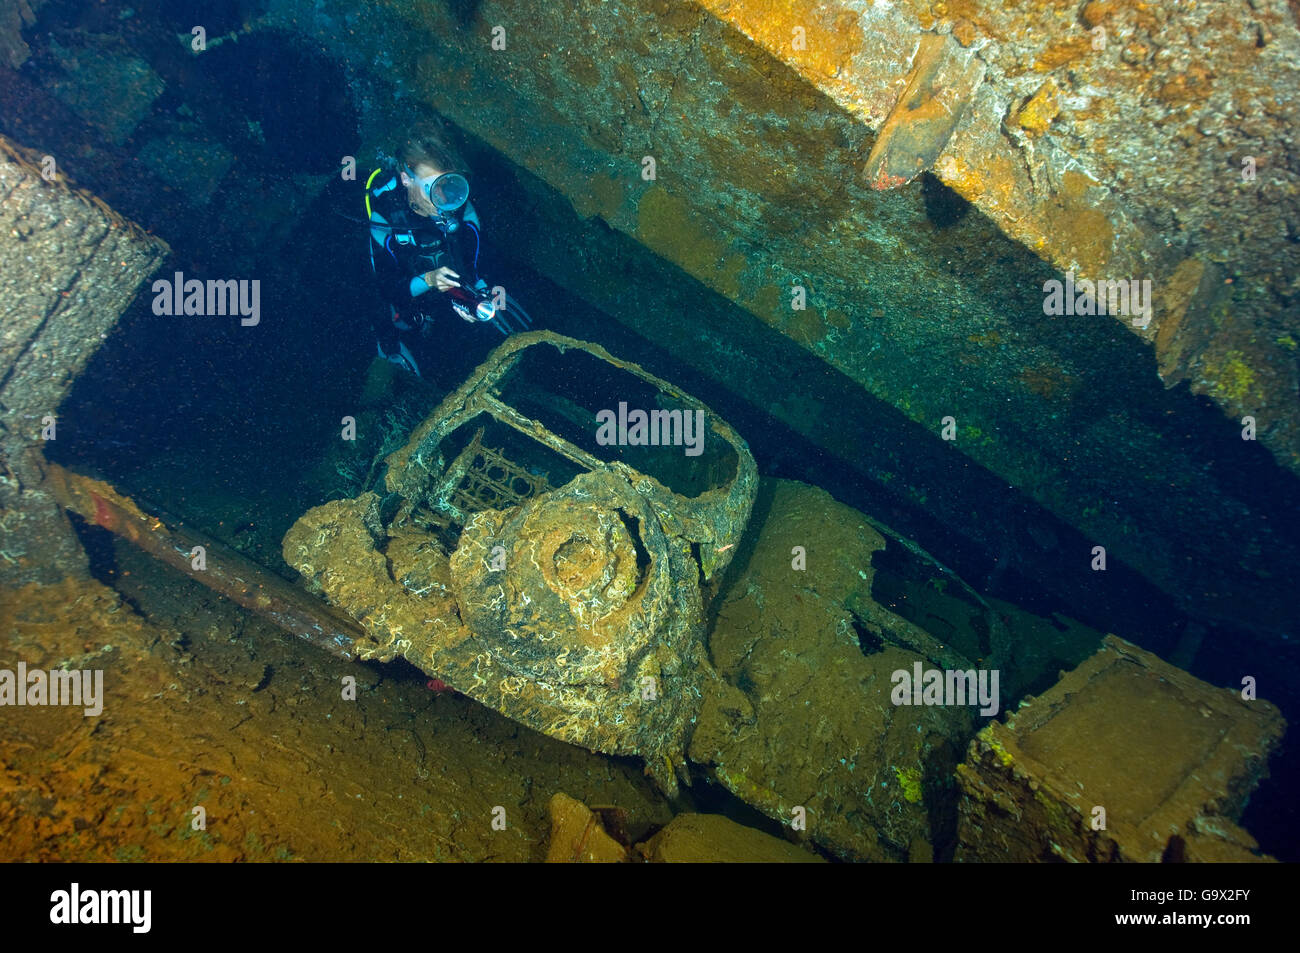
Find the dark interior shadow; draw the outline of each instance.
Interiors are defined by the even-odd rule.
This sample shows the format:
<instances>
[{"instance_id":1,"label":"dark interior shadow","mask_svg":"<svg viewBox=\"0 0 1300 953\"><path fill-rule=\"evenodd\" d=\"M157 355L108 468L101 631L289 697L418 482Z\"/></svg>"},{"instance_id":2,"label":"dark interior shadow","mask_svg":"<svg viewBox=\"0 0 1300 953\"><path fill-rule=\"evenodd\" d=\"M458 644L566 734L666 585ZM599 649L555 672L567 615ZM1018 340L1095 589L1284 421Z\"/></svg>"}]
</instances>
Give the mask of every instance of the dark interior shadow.
<instances>
[{"instance_id":1,"label":"dark interior shadow","mask_svg":"<svg viewBox=\"0 0 1300 953\"><path fill-rule=\"evenodd\" d=\"M482 0L447 0L447 8L461 27L468 27L476 19Z\"/></svg>"}]
</instances>

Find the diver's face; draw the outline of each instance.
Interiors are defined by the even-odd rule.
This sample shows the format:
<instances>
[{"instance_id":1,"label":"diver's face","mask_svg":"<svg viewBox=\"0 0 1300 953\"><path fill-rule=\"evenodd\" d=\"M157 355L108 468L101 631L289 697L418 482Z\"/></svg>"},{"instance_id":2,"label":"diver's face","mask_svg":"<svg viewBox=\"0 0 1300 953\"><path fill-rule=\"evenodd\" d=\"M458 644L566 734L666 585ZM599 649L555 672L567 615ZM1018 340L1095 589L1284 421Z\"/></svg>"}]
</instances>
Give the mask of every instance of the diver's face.
<instances>
[{"instance_id":1,"label":"diver's face","mask_svg":"<svg viewBox=\"0 0 1300 953\"><path fill-rule=\"evenodd\" d=\"M436 213L436 209L426 193L425 187L444 171L428 163L421 162L416 164L413 170L417 178L413 178L404 170L401 174L401 180L407 191L409 204L413 211L422 216L429 217Z\"/></svg>"}]
</instances>

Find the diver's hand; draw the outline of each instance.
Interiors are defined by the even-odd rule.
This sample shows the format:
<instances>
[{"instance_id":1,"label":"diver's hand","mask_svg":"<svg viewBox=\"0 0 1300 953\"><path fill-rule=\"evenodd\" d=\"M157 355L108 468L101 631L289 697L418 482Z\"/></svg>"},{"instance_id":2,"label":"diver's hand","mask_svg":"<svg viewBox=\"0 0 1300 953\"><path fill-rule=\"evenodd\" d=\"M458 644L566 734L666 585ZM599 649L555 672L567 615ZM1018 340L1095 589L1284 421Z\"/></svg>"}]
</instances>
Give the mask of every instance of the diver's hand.
<instances>
[{"instance_id":1,"label":"diver's hand","mask_svg":"<svg viewBox=\"0 0 1300 953\"><path fill-rule=\"evenodd\" d=\"M461 287L458 281L452 280L461 277L449 267L443 266L433 271L427 272L422 276L426 284L441 292L445 292L454 287Z\"/></svg>"}]
</instances>

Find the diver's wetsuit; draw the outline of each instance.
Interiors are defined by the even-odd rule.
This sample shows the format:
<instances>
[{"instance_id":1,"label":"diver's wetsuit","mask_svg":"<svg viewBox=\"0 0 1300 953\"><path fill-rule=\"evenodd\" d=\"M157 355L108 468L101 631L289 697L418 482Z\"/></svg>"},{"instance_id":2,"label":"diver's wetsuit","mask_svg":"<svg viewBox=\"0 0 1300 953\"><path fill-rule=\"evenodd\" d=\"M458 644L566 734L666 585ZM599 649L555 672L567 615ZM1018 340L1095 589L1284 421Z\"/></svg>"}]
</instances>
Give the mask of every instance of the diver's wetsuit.
<instances>
[{"instance_id":1,"label":"diver's wetsuit","mask_svg":"<svg viewBox=\"0 0 1300 953\"><path fill-rule=\"evenodd\" d=\"M373 270L387 306L375 312L374 326L381 355L419 375L419 370L402 340L403 332L416 332L439 313L454 314L445 295L424 281L423 274L447 265L460 276L456 281L469 288L480 282L476 269L478 253L478 219L471 203L467 202L459 216L460 226L449 233L436 219L423 217L411 210L407 194L398 174L381 171L369 181L370 250Z\"/></svg>"}]
</instances>

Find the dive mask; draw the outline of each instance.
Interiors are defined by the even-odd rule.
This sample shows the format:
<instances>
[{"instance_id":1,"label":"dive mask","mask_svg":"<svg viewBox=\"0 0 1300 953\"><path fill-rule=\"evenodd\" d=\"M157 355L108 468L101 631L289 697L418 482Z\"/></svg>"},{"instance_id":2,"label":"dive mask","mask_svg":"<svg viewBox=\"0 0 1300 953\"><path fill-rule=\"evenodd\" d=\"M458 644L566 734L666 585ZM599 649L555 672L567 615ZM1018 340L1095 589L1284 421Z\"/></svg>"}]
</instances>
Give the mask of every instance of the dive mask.
<instances>
[{"instance_id":1,"label":"dive mask","mask_svg":"<svg viewBox=\"0 0 1300 953\"><path fill-rule=\"evenodd\" d=\"M463 175L455 172L449 172L418 179L408 167L407 175L415 182L441 215L449 215L461 209L467 201L469 193L469 183Z\"/></svg>"}]
</instances>

